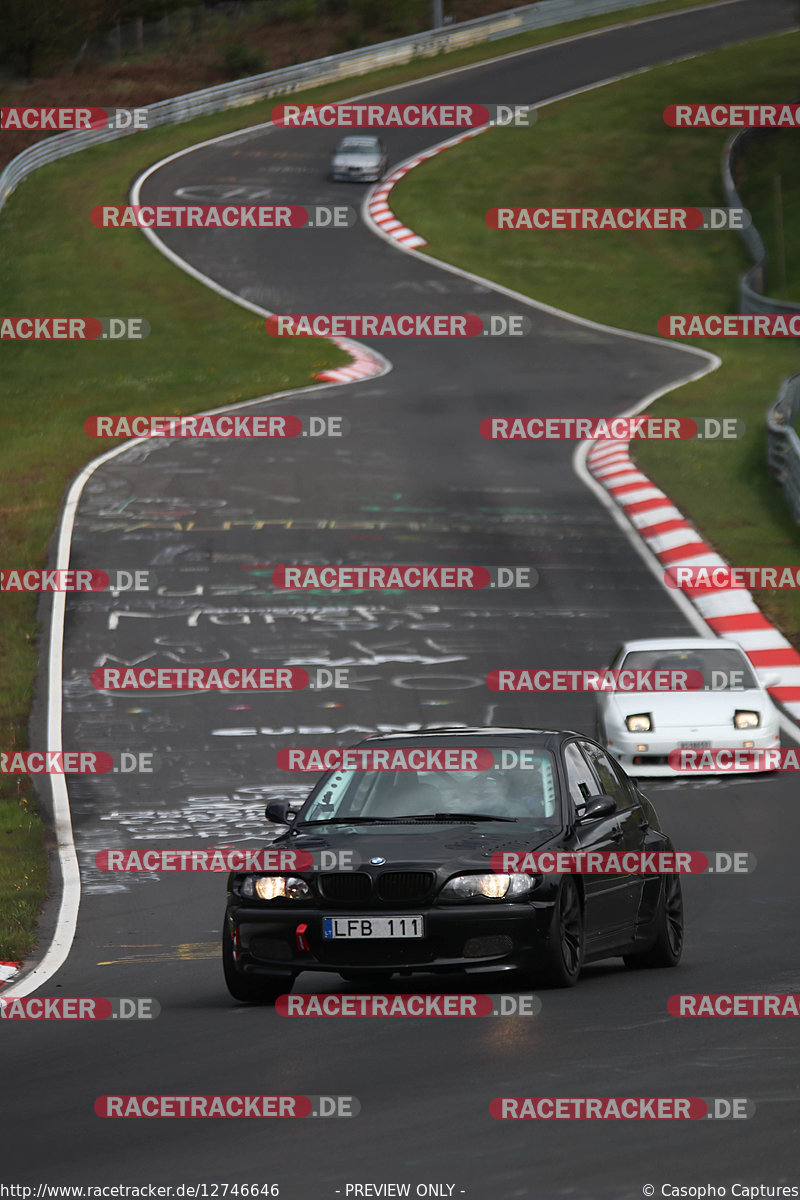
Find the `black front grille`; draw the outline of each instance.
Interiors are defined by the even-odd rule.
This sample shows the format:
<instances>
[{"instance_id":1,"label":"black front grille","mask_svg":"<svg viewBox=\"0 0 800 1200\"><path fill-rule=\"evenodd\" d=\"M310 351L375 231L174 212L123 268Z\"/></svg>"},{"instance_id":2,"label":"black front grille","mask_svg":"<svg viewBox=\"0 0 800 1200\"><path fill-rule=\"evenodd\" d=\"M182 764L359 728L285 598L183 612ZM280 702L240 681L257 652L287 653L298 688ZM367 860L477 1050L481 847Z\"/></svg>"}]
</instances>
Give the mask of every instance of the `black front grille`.
<instances>
[{"instance_id":1,"label":"black front grille","mask_svg":"<svg viewBox=\"0 0 800 1200\"><path fill-rule=\"evenodd\" d=\"M427 896L431 889L435 877L432 872L397 871L383 873L377 878L376 891L379 899L388 903L404 901L421 901Z\"/></svg>"},{"instance_id":2,"label":"black front grille","mask_svg":"<svg viewBox=\"0 0 800 1200\"><path fill-rule=\"evenodd\" d=\"M325 898L333 901L350 902L366 901L371 895L372 889L371 877L367 874L362 872L339 872L322 874L319 878L320 891Z\"/></svg>"},{"instance_id":3,"label":"black front grille","mask_svg":"<svg viewBox=\"0 0 800 1200\"><path fill-rule=\"evenodd\" d=\"M375 879L364 871L355 872L349 871L320 874L318 885L321 896L326 900L338 903L362 904L376 901L387 904L420 903L430 895L435 879L434 873L427 871L396 871L384 872Z\"/></svg>"}]
</instances>

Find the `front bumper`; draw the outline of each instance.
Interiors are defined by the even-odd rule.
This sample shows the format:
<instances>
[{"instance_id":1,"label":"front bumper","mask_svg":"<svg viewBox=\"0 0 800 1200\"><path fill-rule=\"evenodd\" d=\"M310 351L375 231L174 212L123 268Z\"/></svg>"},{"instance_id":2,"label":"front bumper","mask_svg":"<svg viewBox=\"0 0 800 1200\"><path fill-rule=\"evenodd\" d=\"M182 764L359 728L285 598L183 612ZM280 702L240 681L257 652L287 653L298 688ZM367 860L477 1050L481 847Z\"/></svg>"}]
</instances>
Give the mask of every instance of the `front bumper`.
<instances>
[{"instance_id":1,"label":"front bumper","mask_svg":"<svg viewBox=\"0 0 800 1200\"><path fill-rule=\"evenodd\" d=\"M236 948L236 964L243 973L291 977L301 971L398 971L407 972L504 970L529 966L544 948L553 910L552 901L542 900L517 904L440 907L418 907L408 911L340 908L324 912L319 909L268 911L247 903L228 907L227 915ZM325 939L322 934L324 917L364 917L369 915L396 916L423 915L426 936L416 939ZM297 929L305 924L301 940Z\"/></svg>"},{"instance_id":2,"label":"front bumper","mask_svg":"<svg viewBox=\"0 0 800 1200\"><path fill-rule=\"evenodd\" d=\"M331 179L335 181L364 182L375 182L381 180L381 171L380 167L374 167L372 168L351 169L345 168L338 169L336 168L331 168Z\"/></svg>"},{"instance_id":3,"label":"front bumper","mask_svg":"<svg viewBox=\"0 0 800 1200\"><path fill-rule=\"evenodd\" d=\"M634 777L647 776L662 776L686 778L716 774L712 771L693 772L677 770L669 765L668 758L671 751L681 748L746 749L771 749L780 746L780 734L776 725L771 723L761 728L732 731L731 726L702 728L696 735L690 730L678 729L632 734L627 731L614 730L609 732L604 744L626 773ZM647 745L647 751L637 750L639 745ZM717 774L729 774L721 771Z\"/></svg>"}]
</instances>

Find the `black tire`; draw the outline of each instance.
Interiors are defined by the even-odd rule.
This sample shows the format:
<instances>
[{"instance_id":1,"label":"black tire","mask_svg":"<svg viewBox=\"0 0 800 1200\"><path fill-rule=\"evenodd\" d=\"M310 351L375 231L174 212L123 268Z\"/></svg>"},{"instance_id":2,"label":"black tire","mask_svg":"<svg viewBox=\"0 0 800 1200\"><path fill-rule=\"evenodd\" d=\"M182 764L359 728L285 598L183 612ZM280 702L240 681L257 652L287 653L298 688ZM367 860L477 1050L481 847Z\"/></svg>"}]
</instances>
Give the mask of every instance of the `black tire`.
<instances>
[{"instance_id":1,"label":"black tire","mask_svg":"<svg viewBox=\"0 0 800 1200\"><path fill-rule=\"evenodd\" d=\"M284 978L257 976L248 976L239 971L234 961L232 940L227 920L223 927L222 948L223 972L228 990L232 997L239 1001L253 1004L274 1005L279 996L291 992L295 978Z\"/></svg>"},{"instance_id":2,"label":"black tire","mask_svg":"<svg viewBox=\"0 0 800 1200\"><path fill-rule=\"evenodd\" d=\"M681 958L684 938L684 921L682 891L679 875L665 875L663 880L656 917L656 936L653 945L645 951L624 955L623 960L626 966L633 968L664 968L677 966Z\"/></svg>"},{"instance_id":3,"label":"black tire","mask_svg":"<svg viewBox=\"0 0 800 1200\"><path fill-rule=\"evenodd\" d=\"M387 985L392 978L393 972L389 971L371 971L351 970L339 972L340 978L347 982L359 985L365 985L370 983L374 983L383 986Z\"/></svg>"},{"instance_id":4,"label":"black tire","mask_svg":"<svg viewBox=\"0 0 800 1200\"><path fill-rule=\"evenodd\" d=\"M555 903L544 956L536 965L533 972L537 984L553 988L573 987L578 981L582 967L584 951L584 919L577 884L571 876L565 876L561 882Z\"/></svg>"}]
</instances>

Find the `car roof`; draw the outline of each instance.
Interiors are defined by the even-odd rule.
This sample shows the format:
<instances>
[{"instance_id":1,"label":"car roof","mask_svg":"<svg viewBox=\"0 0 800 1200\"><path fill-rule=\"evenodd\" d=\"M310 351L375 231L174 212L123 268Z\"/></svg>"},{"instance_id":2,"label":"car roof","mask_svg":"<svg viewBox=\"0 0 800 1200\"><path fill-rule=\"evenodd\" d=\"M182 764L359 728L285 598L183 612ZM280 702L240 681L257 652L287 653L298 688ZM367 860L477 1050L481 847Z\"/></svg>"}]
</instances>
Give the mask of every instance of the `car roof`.
<instances>
[{"instance_id":1,"label":"car roof","mask_svg":"<svg viewBox=\"0 0 800 1200\"><path fill-rule=\"evenodd\" d=\"M705 649L733 649L741 651L741 647L735 642L721 638L679 637L670 637L667 638L642 639L623 643L621 648L625 651L644 650Z\"/></svg>"},{"instance_id":2,"label":"car roof","mask_svg":"<svg viewBox=\"0 0 800 1200\"><path fill-rule=\"evenodd\" d=\"M515 727L454 727L443 726L410 732L386 733L371 735L357 745L391 745L427 743L449 745L467 742L473 745L477 739L483 742L493 741L514 744L522 741L545 747L549 747L573 736L585 736L569 730L555 730Z\"/></svg>"},{"instance_id":3,"label":"car roof","mask_svg":"<svg viewBox=\"0 0 800 1200\"><path fill-rule=\"evenodd\" d=\"M347 135L340 140L340 146L346 144L353 144L373 146L379 144L380 140L377 136L359 135Z\"/></svg>"}]
</instances>

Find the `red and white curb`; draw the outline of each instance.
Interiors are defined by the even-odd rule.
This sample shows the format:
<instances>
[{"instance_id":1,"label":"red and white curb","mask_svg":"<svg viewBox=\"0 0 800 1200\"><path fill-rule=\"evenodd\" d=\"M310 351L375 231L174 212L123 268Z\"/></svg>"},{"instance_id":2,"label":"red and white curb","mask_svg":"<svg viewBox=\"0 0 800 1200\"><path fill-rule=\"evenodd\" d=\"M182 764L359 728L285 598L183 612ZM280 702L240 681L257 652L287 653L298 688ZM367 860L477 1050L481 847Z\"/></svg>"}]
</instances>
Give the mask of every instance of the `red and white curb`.
<instances>
[{"instance_id":1,"label":"red and white curb","mask_svg":"<svg viewBox=\"0 0 800 1200\"><path fill-rule=\"evenodd\" d=\"M0 961L0 988L11 981L20 969L21 965L19 962L14 962Z\"/></svg>"},{"instance_id":2,"label":"red and white curb","mask_svg":"<svg viewBox=\"0 0 800 1200\"><path fill-rule=\"evenodd\" d=\"M352 362L344 367L328 369L315 374L316 379L327 382L343 383L370 378L383 374L386 369L385 360L364 346L346 339L332 338L333 343L351 356Z\"/></svg>"},{"instance_id":3,"label":"red and white curb","mask_svg":"<svg viewBox=\"0 0 800 1200\"><path fill-rule=\"evenodd\" d=\"M367 197L366 209L371 219L384 234L406 247L417 248L427 244L424 239L405 226L396 218L389 205L387 198L396 183L415 167L427 159L435 156L451 146L483 132L487 125L470 130L402 163ZM341 339L331 339L340 348L352 355L353 362L345 367L323 371L314 375L319 381L340 383L366 379L385 372L385 363L364 346Z\"/></svg>"},{"instance_id":4,"label":"red and white curb","mask_svg":"<svg viewBox=\"0 0 800 1200\"><path fill-rule=\"evenodd\" d=\"M633 527L664 568L680 566L728 566L725 560L713 551L667 496L631 461L628 441L603 441L595 444L587 455L587 465L591 473L625 514ZM780 674L780 683L769 688L770 695L795 718L800 718L800 654L758 608L750 592L744 589L717 590L697 594L687 589L678 589L683 593L713 632L741 645L759 676Z\"/></svg>"},{"instance_id":5,"label":"red and white curb","mask_svg":"<svg viewBox=\"0 0 800 1200\"><path fill-rule=\"evenodd\" d=\"M392 211L388 202L388 196L396 184L410 171L426 160L435 156L454 145L477 135L490 127L485 125L467 131L419 155L405 161L390 174L368 197L366 207L369 216L382 232L404 246L416 249L427 244L426 240L402 224Z\"/></svg>"}]
</instances>

